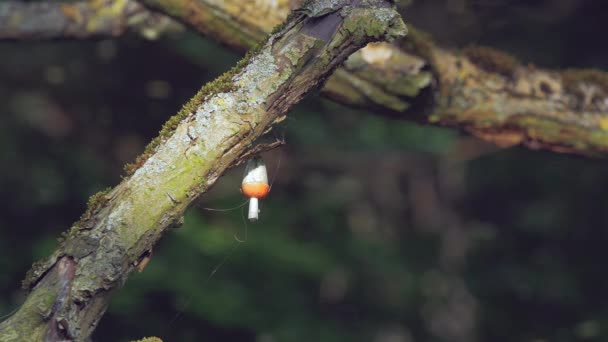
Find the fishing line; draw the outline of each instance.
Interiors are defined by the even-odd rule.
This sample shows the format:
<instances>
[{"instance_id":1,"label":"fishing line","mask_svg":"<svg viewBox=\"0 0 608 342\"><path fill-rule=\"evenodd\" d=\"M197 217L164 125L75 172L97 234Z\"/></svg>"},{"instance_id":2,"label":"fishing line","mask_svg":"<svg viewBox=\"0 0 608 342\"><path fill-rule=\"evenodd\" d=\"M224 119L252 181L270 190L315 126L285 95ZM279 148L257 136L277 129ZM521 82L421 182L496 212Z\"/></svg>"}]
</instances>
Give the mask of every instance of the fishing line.
<instances>
[{"instance_id":1,"label":"fishing line","mask_svg":"<svg viewBox=\"0 0 608 342\"><path fill-rule=\"evenodd\" d=\"M232 256L233 256L236 251L240 245L240 243L233 243L232 247L228 253L212 270L204 281L202 285L204 287L218 271L228 260ZM170 326L179 319L188 307L192 300L194 294L189 294L185 301L185 302L168 324Z\"/></svg>"},{"instance_id":2,"label":"fishing line","mask_svg":"<svg viewBox=\"0 0 608 342\"><path fill-rule=\"evenodd\" d=\"M201 286L205 286L213 277L227 262L237 251L240 245L248 241L248 225L246 217L245 219L244 207L250 201L247 198L244 202L232 208L220 209L201 207L201 209L219 212L228 212L241 208L241 218L244 225L244 238L239 237L238 233L233 233L234 242L232 247L225 257L213 268ZM192 300L194 294L190 294L187 298L182 308L180 308L174 317L170 321L168 324L170 326L180 318L185 311ZM278 175L281 165L283 154L280 152L275 169L274 173L269 184L271 189Z\"/></svg>"},{"instance_id":3,"label":"fishing line","mask_svg":"<svg viewBox=\"0 0 608 342\"><path fill-rule=\"evenodd\" d=\"M221 212L226 212L235 210L241 208L247 204L249 200L245 200L245 201L237 206L231 208L221 209L212 208L204 207L198 207L204 210L210 211Z\"/></svg>"},{"instance_id":4,"label":"fishing line","mask_svg":"<svg viewBox=\"0 0 608 342\"><path fill-rule=\"evenodd\" d=\"M0 321L4 321L6 319L14 315L23 305L24 304L17 306L17 307L8 313L2 316L0 316ZM9 327L7 326L1 329L0 330L0 331L4 330ZM0 322L1 325L2 322Z\"/></svg>"},{"instance_id":5,"label":"fishing line","mask_svg":"<svg viewBox=\"0 0 608 342\"><path fill-rule=\"evenodd\" d=\"M248 226L246 218L245 220L244 209L244 205L242 205L241 208L241 215L242 221L245 227L245 237L244 239L240 239L236 233L233 236L236 241L240 243L243 243L247 241L248 237ZM244 202L247 203L247 202L248 201Z\"/></svg>"},{"instance_id":6,"label":"fishing line","mask_svg":"<svg viewBox=\"0 0 608 342\"><path fill-rule=\"evenodd\" d=\"M276 167L275 168L274 173L271 179L270 185L270 189L272 189L272 187L274 184L278 175L281 164L283 153L280 149L279 151L279 155Z\"/></svg>"},{"instance_id":7,"label":"fishing line","mask_svg":"<svg viewBox=\"0 0 608 342\"><path fill-rule=\"evenodd\" d=\"M229 251L225 256L211 271L207 277L203 282L202 286L205 286L213 277L219 270L236 252L241 243L245 243L248 239L248 225L244 213L244 207L248 200L247 200L235 208L224 209L202 208L203 209L208 209L214 211L229 211L241 208L241 218L245 226L245 234L244 239L239 238L237 233L234 233L233 236L234 240L233 245ZM194 294L190 294L186 299L184 304L178 311L168 324L170 326L183 314L191 302Z\"/></svg>"}]
</instances>

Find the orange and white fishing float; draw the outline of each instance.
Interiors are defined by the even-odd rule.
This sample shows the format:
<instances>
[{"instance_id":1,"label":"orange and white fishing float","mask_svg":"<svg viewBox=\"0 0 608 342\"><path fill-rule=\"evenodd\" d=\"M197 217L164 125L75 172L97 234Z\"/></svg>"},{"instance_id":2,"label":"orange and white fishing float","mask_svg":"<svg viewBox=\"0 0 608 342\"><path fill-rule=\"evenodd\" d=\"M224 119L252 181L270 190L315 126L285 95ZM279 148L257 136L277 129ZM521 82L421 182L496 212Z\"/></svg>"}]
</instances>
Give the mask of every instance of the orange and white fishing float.
<instances>
[{"instance_id":1,"label":"orange and white fishing float","mask_svg":"<svg viewBox=\"0 0 608 342\"><path fill-rule=\"evenodd\" d=\"M267 169L262 157L256 156L248 161L242 183L242 192L246 197L250 198L248 216L249 220L254 221L258 219L259 213L259 200L267 196L270 190L270 187L268 183Z\"/></svg>"}]
</instances>

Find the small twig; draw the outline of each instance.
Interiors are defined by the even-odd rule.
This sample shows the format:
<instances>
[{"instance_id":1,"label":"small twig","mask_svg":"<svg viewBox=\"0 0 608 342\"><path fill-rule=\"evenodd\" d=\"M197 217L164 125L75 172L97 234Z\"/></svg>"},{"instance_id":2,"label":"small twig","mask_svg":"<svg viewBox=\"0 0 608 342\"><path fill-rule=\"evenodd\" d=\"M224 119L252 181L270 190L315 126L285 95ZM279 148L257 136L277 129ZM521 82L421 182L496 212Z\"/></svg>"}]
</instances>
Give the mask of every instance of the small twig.
<instances>
[{"instance_id":1,"label":"small twig","mask_svg":"<svg viewBox=\"0 0 608 342\"><path fill-rule=\"evenodd\" d=\"M248 150L235 160L229 167L232 168L241 165L250 159L254 156L263 152L269 151L273 149L277 148L286 144L285 140L281 139L277 139L277 140L271 143L265 143L259 144L255 146Z\"/></svg>"}]
</instances>

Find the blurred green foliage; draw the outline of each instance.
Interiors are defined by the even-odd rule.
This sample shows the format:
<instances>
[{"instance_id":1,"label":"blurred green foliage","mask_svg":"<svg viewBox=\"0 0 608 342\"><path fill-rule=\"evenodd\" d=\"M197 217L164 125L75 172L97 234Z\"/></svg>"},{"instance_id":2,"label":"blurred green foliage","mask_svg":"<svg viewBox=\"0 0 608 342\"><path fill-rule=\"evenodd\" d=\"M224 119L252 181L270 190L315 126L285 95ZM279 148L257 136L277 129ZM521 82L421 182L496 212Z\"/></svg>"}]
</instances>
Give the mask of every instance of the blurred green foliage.
<instances>
[{"instance_id":1,"label":"blurred green foliage","mask_svg":"<svg viewBox=\"0 0 608 342\"><path fill-rule=\"evenodd\" d=\"M124 288L117 292L94 337L100 341L127 341L155 335L167 341L511 341L607 341L608 317L604 260L608 257L608 182L606 162L520 149L498 150L452 130L420 126L342 107L312 94L268 138L285 137L289 145L265 155L274 181L272 192L262 205L261 220L254 224L245 222L240 208L229 211L205 210L236 207L243 201L238 190L242 169L233 170L187 212L184 226L169 233L156 248L145 271L131 276ZM24 299L17 286L31 263L54 249L57 237L82 213L88 195L119 182L123 163L133 160L166 120L205 82L227 70L239 57L193 34L187 33L152 42L129 36L113 41L0 44L0 192L0 314L8 313ZM406 9L406 19L434 33L440 41L494 43L527 60L557 67L585 66L606 68L606 49L572 32L607 29L598 19L596 3L560 0L555 2L455 1L416 1ZM425 20L429 14L446 20Z\"/></svg>"}]
</instances>

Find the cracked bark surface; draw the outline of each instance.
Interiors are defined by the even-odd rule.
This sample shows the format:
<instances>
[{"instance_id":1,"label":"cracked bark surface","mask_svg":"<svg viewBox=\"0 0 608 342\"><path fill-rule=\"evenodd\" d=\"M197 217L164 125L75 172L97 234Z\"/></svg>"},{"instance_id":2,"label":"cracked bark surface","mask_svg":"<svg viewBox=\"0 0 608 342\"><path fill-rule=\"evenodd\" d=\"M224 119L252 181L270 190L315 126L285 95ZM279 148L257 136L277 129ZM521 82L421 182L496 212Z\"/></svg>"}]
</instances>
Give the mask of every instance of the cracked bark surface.
<instances>
[{"instance_id":1,"label":"cracked bark surface","mask_svg":"<svg viewBox=\"0 0 608 342\"><path fill-rule=\"evenodd\" d=\"M331 72L351 54L371 41L390 40L403 36L406 31L402 20L388 0L355 1L315 18L302 13L291 18L285 27L270 36L264 44L235 70L206 87L167 125L163 133L147 151L134 168L133 173L112 190L94 197L87 212L69 231L56 251L48 258L34 265L23 284L31 291L23 306L0 326L0 341L87 341L105 310L113 292L121 286L158 241L170 228L180 224L184 212L194 199L211 187L226 169L247 157L255 141L310 91L321 85Z\"/></svg>"}]
</instances>

